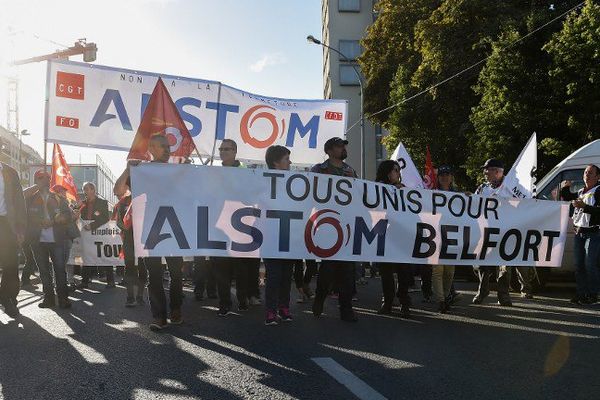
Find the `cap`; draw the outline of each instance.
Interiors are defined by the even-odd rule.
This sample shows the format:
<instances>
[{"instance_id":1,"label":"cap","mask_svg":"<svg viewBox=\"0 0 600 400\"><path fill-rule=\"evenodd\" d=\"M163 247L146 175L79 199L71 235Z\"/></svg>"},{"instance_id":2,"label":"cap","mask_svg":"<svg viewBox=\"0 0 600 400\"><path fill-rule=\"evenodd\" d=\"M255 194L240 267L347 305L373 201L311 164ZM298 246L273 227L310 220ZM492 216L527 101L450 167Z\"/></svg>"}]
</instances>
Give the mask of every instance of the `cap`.
<instances>
[{"instance_id":1,"label":"cap","mask_svg":"<svg viewBox=\"0 0 600 400\"><path fill-rule=\"evenodd\" d=\"M34 180L35 180L42 178L50 178L50 176L48 172L44 169L38 169L34 174Z\"/></svg>"},{"instance_id":2,"label":"cap","mask_svg":"<svg viewBox=\"0 0 600 400\"><path fill-rule=\"evenodd\" d=\"M493 158L487 160L482 167L483 169L492 168L504 168L504 165L502 161L497 159L493 159Z\"/></svg>"},{"instance_id":3,"label":"cap","mask_svg":"<svg viewBox=\"0 0 600 400\"><path fill-rule=\"evenodd\" d=\"M451 167L448 165L440 165L442 166L438 167L437 174L440 175L449 174L453 174L453 172L452 167Z\"/></svg>"},{"instance_id":4,"label":"cap","mask_svg":"<svg viewBox=\"0 0 600 400\"><path fill-rule=\"evenodd\" d=\"M326 152L328 151L335 146L339 144L342 144L347 145L348 141L343 139L339 137L334 137L327 140L324 145L324 151Z\"/></svg>"}]
</instances>

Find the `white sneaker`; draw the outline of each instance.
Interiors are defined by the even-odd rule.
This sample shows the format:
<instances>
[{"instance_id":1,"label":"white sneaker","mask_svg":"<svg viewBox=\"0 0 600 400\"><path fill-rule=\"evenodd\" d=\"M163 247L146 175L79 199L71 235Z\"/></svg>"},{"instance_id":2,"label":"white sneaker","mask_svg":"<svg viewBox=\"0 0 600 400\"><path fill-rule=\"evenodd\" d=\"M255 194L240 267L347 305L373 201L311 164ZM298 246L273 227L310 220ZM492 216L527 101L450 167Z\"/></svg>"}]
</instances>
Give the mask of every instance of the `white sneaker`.
<instances>
[{"instance_id":1,"label":"white sneaker","mask_svg":"<svg viewBox=\"0 0 600 400\"><path fill-rule=\"evenodd\" d=\"M263 304L262 303L260 299L253 296L249 298L249 304L254 306L259 305Z\"/></svg>"}]
</instances>

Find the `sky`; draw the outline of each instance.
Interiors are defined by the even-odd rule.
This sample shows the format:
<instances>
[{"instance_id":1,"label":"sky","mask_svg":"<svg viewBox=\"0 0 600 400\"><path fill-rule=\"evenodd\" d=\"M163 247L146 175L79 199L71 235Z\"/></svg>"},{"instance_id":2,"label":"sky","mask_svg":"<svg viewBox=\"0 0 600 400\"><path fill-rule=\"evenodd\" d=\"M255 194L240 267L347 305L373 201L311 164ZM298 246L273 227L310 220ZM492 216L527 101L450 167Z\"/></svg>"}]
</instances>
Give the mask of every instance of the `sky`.
<instances>
[{"instance_id":1,"label":"sky","mask_svg":"<svg viewBox=\"0 0 600 400\"><path fill-rule=\"evenodd\" d=\"M107 0L99 1L77 0L0 0L0 125L6 126L6 77L18 75L19 81L19 108L20 130L26 129L31 135L22 139L42 154L46 68L45 62L13 67L7 66L10 61L46 54L71 45L80 38L96 43L98 48L96 64L219 81L250 92L274 97L316 99L323 99L322 52L318 46L307 44L306 35L321 37L321 0ZM117 176L125 165L126 152L89 149L64 145L63 150L68 163L94 162L97 153L108 164ZM81 56L73 56L72 61L82 61ZM49 159L52 146L48 145Z\"/></svg>"}]
</instances>

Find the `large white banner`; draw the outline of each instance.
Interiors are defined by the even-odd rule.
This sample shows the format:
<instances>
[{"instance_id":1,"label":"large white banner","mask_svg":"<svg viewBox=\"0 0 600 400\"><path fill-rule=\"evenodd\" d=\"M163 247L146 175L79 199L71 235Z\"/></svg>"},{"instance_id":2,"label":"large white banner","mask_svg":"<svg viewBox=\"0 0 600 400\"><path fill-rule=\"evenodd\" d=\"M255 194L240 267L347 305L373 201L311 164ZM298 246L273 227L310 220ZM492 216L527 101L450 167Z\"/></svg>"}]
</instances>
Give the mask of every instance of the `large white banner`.
<instances>
[{"instance_id":1,"label":"large white banner","mask_svg":"<svg viewBox=\"0 0 600 400\"><path fill-rule=\"evenodd\" d=\"M233 139L238 143L238 159L264 163L264 152L268 146L278 144L290 148L294 164L313 164L323 161L323 145L330 137L344 137L347 119L347 102L343 100L298 100L274 98L248 93L217 82L122 69L96 65L59 60L48 62L46 118L45 136L47 140L58 143L121 150L129 150L147 102L160 75L190 132L199 151L204 156L210 156L224 138Z\"/></svg>"},{"instance_id":2,"label":"large white banner","mask_svg":"<svg viewBox=\"0 0 600 400\"><path fill-rule=\"evenodd\" d=\"M132 168L134 238L136 256L221 256L302 259L322 259L429 264L484 265L561 266L568 219L568 205L564 203L529 199L517 200L420 189L397 189L391 186L357 179L309 173L185 165L153 164L148 163Z\"/></svg>"},{"instance_id":3,"label":"large white banner","mask_svg":"<svg viewBox=\"0 0 600 400\"><path fill-rule=\"evenodd\" d=\"M399 142L397 147L391 156L390 159L398 162L400 166L401 170L401 174L402 182L407 188L425 188L424 183L422 178L415 165L402 142Z\"/></svg>"},{"instance_id":4,"label":"large white banner","mask_svg":"<svg viewBox=\"0 0 600 400\"><path fill-rule=\"evenodd\" d=\"M124 260L119 257L122 246L122 241L120 235L120 230L116 225L116 221L110 221L94 230L89 231L81 229L81 236L73 241L73 245L68 263L75 265L104 266L124 266ZM80 227L85 224L80 222Z\"/></svg>"}]
</instances>

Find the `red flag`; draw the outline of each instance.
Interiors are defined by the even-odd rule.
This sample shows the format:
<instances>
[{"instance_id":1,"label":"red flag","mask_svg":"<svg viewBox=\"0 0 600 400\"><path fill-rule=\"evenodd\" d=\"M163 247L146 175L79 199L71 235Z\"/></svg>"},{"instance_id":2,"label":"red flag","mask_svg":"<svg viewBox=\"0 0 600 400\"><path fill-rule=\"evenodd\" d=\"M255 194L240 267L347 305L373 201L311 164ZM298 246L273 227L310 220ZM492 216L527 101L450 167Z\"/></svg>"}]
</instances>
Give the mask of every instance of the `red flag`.
<instances>
[{"instance_id":1,"label":"red flag","mask_svg":"<svg viewBox=\"0 0 600 400\"><path fill-rule=\"evenodd\" d=\"M53 151L52 166L52 170L50 186L52 189L55 185L59 185L66 189L66 194L67 198L78 203L80 202L76 185L75 184L69 168L59 144L54 144Z\"/></svg>"},{"instance_id":2,"label":"red flag","mask_svg":"<svg viewBox=\"0 0 600 400\"><path fill-rule=\"evenodd\" d=\"M429 147L427 145L426 156L425 170L424 183L426 188L431 189L437 189L437 175L432 163Z\"/></svg>"},{"instance_id":3,"label":"red flag","mask_svg":"<svg viewBox=\"0 0 600 400\"><path fill-rule=\"evenodd\" d=\"M195 148L194 143L190 134L162 80L159 78L145 110L140 124L138 128L127 159L147 160L151 160L152 156L148 151L149 140L152 136L159 135L166 136L169 142L171 155L170 162L181 162L188 158Z\"/></svg>"}]
</instances>

